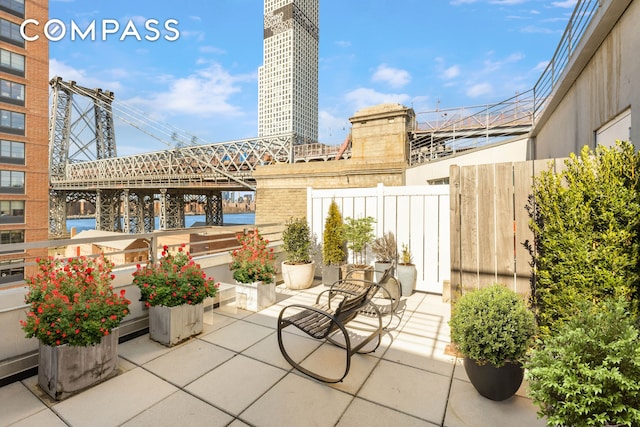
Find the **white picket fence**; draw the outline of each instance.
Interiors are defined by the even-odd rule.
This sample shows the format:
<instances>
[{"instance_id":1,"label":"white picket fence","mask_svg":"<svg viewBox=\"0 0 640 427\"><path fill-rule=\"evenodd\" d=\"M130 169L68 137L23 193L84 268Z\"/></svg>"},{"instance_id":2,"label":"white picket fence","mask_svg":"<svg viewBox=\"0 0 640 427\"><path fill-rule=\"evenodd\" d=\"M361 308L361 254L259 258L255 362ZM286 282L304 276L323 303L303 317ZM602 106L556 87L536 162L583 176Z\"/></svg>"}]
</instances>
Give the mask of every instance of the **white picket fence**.
<instances>
[{"instance_id":1,"label":"white picket fence","mask_svg":"<svg viewBox=\"0 0 640 427\"><path fill-rule=\"evenodd\" d=\"M416 290L442 294L444 281L450 279L450 214L449 185L413 186L402 186L386 187L380 184L376 187L366 188L332 189L316 189L308 188L307 217L313 232L321 243L326 218L331 201L336 200L343 218L349 217L356 218L371 216L376 220L375 231L377 237L388 231L394 232L400 250L402 243L408 244L418 271L418 277ZM373 264L373 255L369 249L367 253L369 263Z\"/></svg>"}]
</instances>

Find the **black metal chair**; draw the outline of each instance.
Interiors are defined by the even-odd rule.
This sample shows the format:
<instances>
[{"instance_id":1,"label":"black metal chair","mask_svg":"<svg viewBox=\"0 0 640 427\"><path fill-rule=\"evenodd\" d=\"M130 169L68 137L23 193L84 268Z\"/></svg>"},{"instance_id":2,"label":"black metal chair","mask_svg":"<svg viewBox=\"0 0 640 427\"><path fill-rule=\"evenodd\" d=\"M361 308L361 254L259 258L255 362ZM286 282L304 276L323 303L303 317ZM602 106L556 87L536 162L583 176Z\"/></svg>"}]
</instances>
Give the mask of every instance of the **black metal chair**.
<instances>
[{"instance_id":1,"label":"black metal chair","mask_svg":"<svg viewBox=\"0 0 640 427\"><path fill-rule=\"evenodd\" d=\"M348 373L350 368L351 356L357 353L365 354L375 351L380 344L383 331L382 317L376 305L372 304L371 299L380 289L376 282L371 282L364 286L352 289L328 289L319 294L314 305L295 304L284 307L279 314L277 326L278 343L283 357L297 370L311 377L324 382L333 383L342 381ZM308 369L292 359L285 347L283 337L283 330L292 325L312 338L327 341L345 350L346 360L344 373L338 378L329 378ZM374 325L366 331L367 335L361 338L357 344L353 345L351 336L346 326L360 315L365 313L370 317L374 316L370 313L375 313ZM374 346L363 351L364 347L377 338ZM357 329L362 332L362 327ZM342 340L338 338L341 334Z\"/></svg>"}]
</instances>

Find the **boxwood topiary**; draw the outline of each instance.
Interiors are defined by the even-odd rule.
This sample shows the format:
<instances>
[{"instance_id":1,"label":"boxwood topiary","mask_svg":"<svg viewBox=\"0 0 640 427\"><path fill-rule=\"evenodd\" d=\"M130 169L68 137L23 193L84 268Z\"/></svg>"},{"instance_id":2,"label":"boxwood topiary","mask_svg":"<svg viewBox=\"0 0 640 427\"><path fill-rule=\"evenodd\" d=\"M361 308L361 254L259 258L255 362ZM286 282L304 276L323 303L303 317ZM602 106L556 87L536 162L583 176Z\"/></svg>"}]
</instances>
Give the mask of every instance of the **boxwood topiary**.
<instances>
[{"instance_id":1,"label":"boxwood topiary","mask_svg":"<svg viewBox=\"0 0 640 427\"><path fill-rule=\"evenodd\" d=\"M529 359L525 364L532 400L541 408L539 415L547 417L548 426L603 426L607 425L630 426L640 426L640 346L637 320L630 314L629 304L622 299L611 298L599 303L580 302L577 314L561 326L556 334L548 338L539 348L532 351Z\"/></svg>"},{"instance_id":2,"label":"boxwood topiary","mask_svg":"<svg viewBox=\"0 0 640 427\"><path fill-rule=\"evenodd\" d=\"M452 339L461 353L481 364L490 363L498 367L504 365L506 361L518 362L522 359L532 343L536 327L533 313L529 310L523 298L514 292L499 284L495 284L476 291L469 292L460 297L453 308L450 322Z\"/></svg>"}]
</instances>

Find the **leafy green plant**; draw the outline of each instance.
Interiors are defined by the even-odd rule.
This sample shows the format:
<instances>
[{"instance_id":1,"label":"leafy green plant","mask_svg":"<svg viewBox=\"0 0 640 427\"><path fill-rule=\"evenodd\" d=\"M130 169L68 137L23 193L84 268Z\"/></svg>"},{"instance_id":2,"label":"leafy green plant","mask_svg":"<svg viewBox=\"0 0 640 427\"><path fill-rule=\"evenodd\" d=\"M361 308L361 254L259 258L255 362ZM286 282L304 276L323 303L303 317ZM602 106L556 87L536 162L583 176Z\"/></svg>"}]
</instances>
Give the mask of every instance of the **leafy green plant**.
<instances>
[{"instance_id":1,"label":"leafy green plant","mask_svg":"<svg viewBox=\"0 0 640 427\"><path fill-rule=\"evenodd\" d=\"M529 395L540 408L539 415L547 417L547 425L552 426L602 426L607 425L640 426L640 350L637 320L629 312L629 304L622 299L609 298L600 303L582 301L576 305L581 309L575 315L560 327L556 335L550 337L531 353L529 360L525 363L530 391Z\"/></svg>"},{"instance_id":2,"label":"leafy green plant","mask_svg":"<svg viewBox=\"0 0 640 427\"><path fill-rule=\"evenodd\" d=\"M450 322L452 339L462 354L476 361L480 364L489 363L499 367L507 361L520 361L532 344L535 331L535 321L534 316L527 306L525 300L514 292L499 284L494 284L476 291L469 292L460 297L453 308Z\"/></svg>"},{"instance_id":3,"label":"leafy green plant","mask_svg":"<svg viewBox=\"0 0 640 427\"><path fill-rule=\"evenodd\" d=\"M371 249L375 256L377 261L383 263L392 263L396 261L398 256L396 239L392 232L387 232L380 237L373 240L371 244Z\"/></svg>"},{"instance_id":4,"label":"leafy green plant","mask_svg":"<svg viewBox=\"0 0 640 427\"><path fill-rule=\"evenodd\" d=\"M609 295L616 295L635 302L633 310L637 313L640 294L640 156L631 144L624 142L610 148L599 146L594 152L585 147L578 156L572 154L560 172L545 171L535 180L534 191L529 203L530 227L534 234L535 244L527 243L533 262L532 296L541 334L547 337L563 322L572 317L576 311L575 303L580 295L597 301Z\"/></svg>"},{"instance_id":5,"label":"leafy green plant","mask_svg":"<svg viewBox=\"0 0 640 427\"><path fill-rule=\"evenodd\" d=\"M336 202L332 199L325 222L323 236L323 242L322 251L323 261L325 265L339 265L343 263L345 258L345 244L343 219Z\"/></svg>"},{"instance_id":6,"label":"leafy green plant","mask_svg":"<svg viewBox=\"0 0 640 427\"><path fill-rule=\"evenodd\" d=\"M54 346L67 344L73 346L89 346L99 343L103 336L108 335L112 329L118 327L123 318L128 314L130 301L125 298L125 289L121 290L118 294L113 292L111 282L114 277L111 273L113 264L101 254L98 258L79 257L63 260L50 257L38 260L38 272L26 280L29 290L25 297L25 302L30 305L26 320L19 321L28 338L35 337L45 345Z\"/></svg>"},{"instance_id":7,"label":"leafy green plant","mask_svg":"<svg viewBox=\"0 0 640 427\"><path fill-rule=\"evenodd\" d=\"M376 220L372 217L369 216L355 219L351 217L347 217L345 220L345 236L347 243L347 247L352 251L354 264L359 265L364 265L366 261L366 248L375 238L373 225Z\"/></svg>"},{"instance_id":8,"label":"leafy green plant","mask_svg":"<svg viewBox=\"0 0 640 427\"><path fill-rule=\"evenodd\" d=\"M168 246L164 246L160 259L155 262L151 262L144 266L138 265L136 270L133 274L133 282L140 290L141 296L147 307L152 306L159 306L172 307L184 304L195 305L201 303L204 299L215 295L218 285L202 271L199 264L195 263L190 254L184 250L183 244L176 253L170 253Z\"/></svg>"},{"instance_id":9,"label":"leafy green plant","mask_svg":"<svg viewBox=\"0 0 640 427\"><path fill-rule=\"evenodd\" d=\"M311 263L311 251L313 240L311 230L305 218L296 218L290 217L285 224L285 228L282 234L283 248L287 255L286 261L290 264L306 264Z\"/></svg>"},{"instance_id":10,"label":"leafy green plant","mask_svg":"<svg viewBox=\"0 0 640 427\"><path fill-rule=\"evenodd\" d=\"M413 263L413 257L410 250L409 246L403 242L402 246L400 258L400 264L405 265L412 265Z\"/></svg>"}]
</instances>

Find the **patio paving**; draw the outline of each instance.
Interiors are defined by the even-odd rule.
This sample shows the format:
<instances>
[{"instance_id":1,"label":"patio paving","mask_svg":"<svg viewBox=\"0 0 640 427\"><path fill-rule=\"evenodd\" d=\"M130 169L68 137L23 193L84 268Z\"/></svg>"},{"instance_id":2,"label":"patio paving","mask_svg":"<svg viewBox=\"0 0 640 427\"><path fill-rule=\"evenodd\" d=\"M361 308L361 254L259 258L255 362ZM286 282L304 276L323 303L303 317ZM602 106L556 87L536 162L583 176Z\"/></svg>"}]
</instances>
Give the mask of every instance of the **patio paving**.
<instances>
[{"instance_id":1,"label":"patio paving","mask_svg":"<svg viewBox=\"0 0 640 427\"><path fill-rule=\"evenodd\" d=\"M118 375L94 387L60 402L53 401L40 390L35 376L0 388L0 426L170 426L359 426L544 427L546 420L537 418L536 408L526 396L524 384L515 397L496 403L480 396L469 382L460 360L444 353L449 340L449 307L439 295L416 293L404 300L403 309L395 319L375 353L353 356L349 374L341 384L327 384L313 380L292 369L280 354L276 336L276 320L281 308L292 303L313 303L316 295L327 287L318 285L303 291L290 291L280 285L277 304L258 313L239 310L235 313L223 312L217 309L205 312L204 332L197 337L172 348L166 348L143 335L119 345ZM299 334L286 334L293 356L309 356L305 361L310 367L320 363L331 365L340 354L331 346L322 345Z\"/></svg>"}]
</instances>

